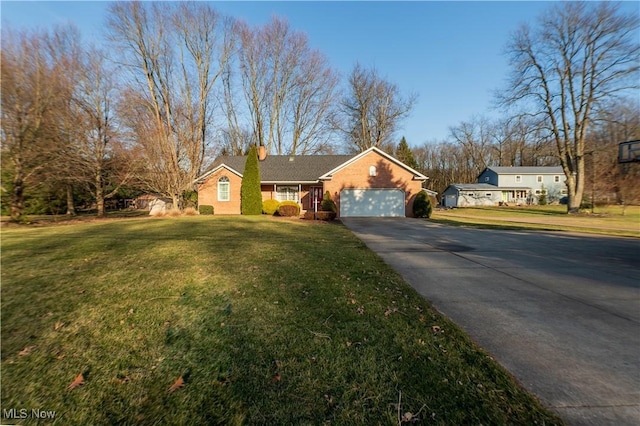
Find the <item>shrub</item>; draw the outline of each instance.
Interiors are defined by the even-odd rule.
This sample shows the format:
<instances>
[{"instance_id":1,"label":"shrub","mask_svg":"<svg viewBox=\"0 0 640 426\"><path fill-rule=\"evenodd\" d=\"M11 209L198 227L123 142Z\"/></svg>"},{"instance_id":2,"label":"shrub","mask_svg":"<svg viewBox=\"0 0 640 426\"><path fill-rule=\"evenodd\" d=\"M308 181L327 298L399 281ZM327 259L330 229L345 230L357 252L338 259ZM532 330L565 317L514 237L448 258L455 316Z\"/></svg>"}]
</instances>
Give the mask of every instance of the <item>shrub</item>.
<instances>
[{"instance_id":1,"label":"shrub","mask_svg":"<svg viewBox=\"0 0 640 426\"><path fill-rule=\"evenodd\" d=\"M262 203L262 210L263 214L272 215L273 215L277 212L280 205L279 201L274 199L270 199L268 200L264 200Z\"/></svg>"},{"instance_id":2,"label":"shrub","mask_svg":"<svg viewBox=\"0 0 640 426\"><path fill-rule=\"evenodd\" d=\"M284 201L279 204L278 210L278 214L281 216L286 216L291 217L300 215L300 207L298 203L293 201Z\"/></svg>"},{"instance_id":3,"label":"shrub","mask_svg":"<svg viewBox=\"0 0 640 426\"><path fill-rule=\"evenodd\" d=\"M420 191L416 196L413 205L413 213L414 217L421 218L429 218L432 213L432 204L430 199L426 191Z\"/></svg>"},{"instance_id":4,"label":"shrub","mask_svg":"<svg viewBox=\"0 0 640 426\"><path fill-rule=\"evenodd\" d=\"M262 198L260 184L260 176L258 159L256 146L255 145L250 148L247 157L241 185L241 213L244 215L258 215L262 214Z\"/></svg>"},{"instance_id":5,"label":"shrub","mask_svg":"<svg viewBox=\"0 0 640 426\"><path fill-rule=\"evenodd\" d=\"M541 193L538 197L538 205L539 205L543 206L548 204L546 191L544 188L544 186L542 186L541 189Z\"/></svg>"},{"instance_id":6,"label":"shrub","mask_svg":"<svg viewBox=\"0 0 640 426\"><path fill-rule=\"evenodd\" d=\"M166 211L166 215L170 217L177 217L181 216L182 212L177 208L171 208L170 210Z\"/></svg>"},{"instance_id":7,"label":"shrub","mask_svg":"<svg viewBox=\"0 0 640 426\"><path fill-rule=\"evenodd\" d=\"M335 219L336 217L336 213L329 211L316 211L318 212L311 211L307 211L304 216L304 219L311 220L327 221L331 221Z\"/></svg>"},{"instance_id":8,"label":"shrub","mask_svg":"<svg viewBox=\"0 0 640 426\"><path fill-rule=\"evenodd\" d=\"M198 212L195 208L191 207L186 207L183 212L185 216L194 216L198 214Z\"/></svg>"},{"instance_id":9,"label":"shrub","mask_svg":"<svg viewBox=\"0 0 640 426\"><path fill-rule=\"evenodd\" d=\"M198 198L198 193L195 191L191 190L187 190L182 192L182 197L184 201L184 206L187 208L194 208L197 206ZM185 213L186 215L186 211L185 209Z\"/></svg>"},{"instance_id":10,"label":"shrub","mask_svg":"<svg viewBox=\"0 0 640 426\"><path fill-rule=\"evenodd\" d=\"M326 191L320 207L322 212L323 211L329 211L335 213L337 213L337 207L334 201L332 200L331 195L329 191Z\"/></svg>"},{"instance_id":11,"label":"shrub","mask_svg":"<svg viewBox=\"0 0 640 426\"><path fill-rule=\"evenodd\" d=\"M214 207L210 205L200 205L198 208L199 213L202 215L213 215L214 213Z\"/></svg>"}]
</instances>

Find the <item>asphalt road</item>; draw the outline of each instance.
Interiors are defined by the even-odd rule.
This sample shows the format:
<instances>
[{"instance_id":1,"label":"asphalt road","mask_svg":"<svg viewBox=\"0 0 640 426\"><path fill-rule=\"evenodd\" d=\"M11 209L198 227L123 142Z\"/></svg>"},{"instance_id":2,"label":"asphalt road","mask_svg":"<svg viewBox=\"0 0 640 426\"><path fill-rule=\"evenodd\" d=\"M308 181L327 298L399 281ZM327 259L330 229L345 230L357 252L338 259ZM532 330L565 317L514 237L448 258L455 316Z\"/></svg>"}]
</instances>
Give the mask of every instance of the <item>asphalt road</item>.
<instances>
[{"instance_id":1,"label":"asphalt road","mask_svg":"<svg viewBox=\"0 0 640 426\"><path fill-rule=\"evenodd\" d=\"M453 227L410 218L344 218L343 223L400 274L441 312L451 318L545 404L572 425L640 425L640 240L554 232L504 231Z\"/></svg>"}]
</instances>

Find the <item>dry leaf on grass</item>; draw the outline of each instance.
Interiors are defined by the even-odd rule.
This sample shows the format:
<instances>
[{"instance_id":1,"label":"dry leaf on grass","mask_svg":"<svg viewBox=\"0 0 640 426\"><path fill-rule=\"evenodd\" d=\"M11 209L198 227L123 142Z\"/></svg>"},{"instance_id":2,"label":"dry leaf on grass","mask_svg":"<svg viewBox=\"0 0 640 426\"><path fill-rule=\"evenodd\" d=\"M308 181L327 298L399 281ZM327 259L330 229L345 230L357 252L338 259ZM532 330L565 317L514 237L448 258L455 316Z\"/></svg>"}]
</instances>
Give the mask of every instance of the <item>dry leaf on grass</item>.
<instances>
[{"instance_id":1,"label":"dry leaf on grass","mask_svg":"<svg viewBox=\"0 0 640 426\"><path fill-rule=\"evenodd\" d=\"M27 356L31 354L36 347L37 346L27 346L17 354L20 356Z\"/></svg>"},{"instance_id":2,"label":"dry leaf on grass","mask_svg":"<svg viewBox=\"0 0 640 426\"><path fill-rule=\"evenodd\" d=\"M115 382L123 384L128 382L132 380L131 379L129 376L126 376L122 377L118 377L114 379L114 383Z\"/></svg>"},{"instance_id":3,"label":"dry leaf on grass","mask_svg":"<svg viewBox=\"0 0 640 426\"><path fill-rule=\"evenodd\" d=\"M54 325L54 331L56 331L61 328L65 325L65 323L61 321L57 321Z\"/></svg>"},{"instance_id":4,"label":"dry leaf on grass","mask_svg":"<svg viewBox=\"0 0 640 426\"><path fill-rule=\"evenodd\" d=\"M84 376L81 372L66 389L70 391L73 390L80 386L85 384L85 380Z\"/></svg>"},{"instance_id":5,"label":"dry leaf on grass","mask_svg":"<svg viewBox=\"0 0 640 426\"><path fill-rule=\"evenodd\" d=\"M172 393L181 388L185 386L185 382L183 378L183 376L181 376L168 388L167 393Z\"/></svg>"}]
</instances>

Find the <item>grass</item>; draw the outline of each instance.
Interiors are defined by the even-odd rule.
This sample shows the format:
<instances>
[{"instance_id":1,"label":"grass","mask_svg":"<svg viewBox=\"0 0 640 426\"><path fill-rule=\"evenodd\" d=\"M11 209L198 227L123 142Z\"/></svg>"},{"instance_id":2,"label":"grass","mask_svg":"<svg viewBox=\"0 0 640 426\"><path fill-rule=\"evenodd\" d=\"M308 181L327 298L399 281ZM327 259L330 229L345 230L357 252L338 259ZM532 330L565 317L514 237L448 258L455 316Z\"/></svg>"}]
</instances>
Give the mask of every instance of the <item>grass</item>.
<instances>
[{"instance_id":1,"label":"grass","mask_svg":"<svg viewBox=\"0 0 640 426\"><path fill-rule=\"evenodd\" d=\"M624 209L620 206L596 207L594 215L588 211L575 215L566 215L566 206L529 206L525 207L476 207L434 211L431 221L450 225L497 229L566 231L632 237L640 237L640 206L628 206Z\"/></svg>"},{"instance_id":2,"label":"grass","mask_svg":"<svg viewBox=\"0 0 640 426\"><path fill-rule=\"evenodd\" d=\"M547 411L452 323L438 313L342 225L253 217L200 217L122 220L23 228L13 227L2 231L1 351L3 424L10 408L55 411L57 424L399 424L417 418L425 424L561 424L559 419ZM69 391L67 387L80 372L84 374L85 384ZM186 385L169 394L168 388L182 375Z\"/></svg>"}]
</instances>

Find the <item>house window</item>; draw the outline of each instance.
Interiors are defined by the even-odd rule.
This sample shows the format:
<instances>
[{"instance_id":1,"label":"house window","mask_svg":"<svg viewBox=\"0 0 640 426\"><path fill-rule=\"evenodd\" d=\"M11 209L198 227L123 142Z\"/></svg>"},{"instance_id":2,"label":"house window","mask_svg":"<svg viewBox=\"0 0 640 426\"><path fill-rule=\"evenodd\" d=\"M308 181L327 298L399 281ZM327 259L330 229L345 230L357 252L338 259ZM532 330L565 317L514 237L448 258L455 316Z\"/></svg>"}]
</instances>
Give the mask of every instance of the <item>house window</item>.
<instances>
[{"instance_id":1,"label":"house window","mask_svg":"<svg viewBox=\"0 0 640 426\"><path fill-rule=\"evenodd\" d=\"M543 190L538 189L534 191L536 195L546 194L547 192L546 190L542 189Z\"/></svg>"},{"instance_id":2,"label":"house window","mask_svg":"<svg viewBox=\"0 0 640 426\"><path fill-rule=\"evenodd\" d=\"M491 198L492 194L490 193L485 193L485 197Z\"/></svg>"},{"instance_id":3,"label":"house window","mask_svg":"<svg viewBox=\"0 0 640 426\"><path fill-rule=\"evenodd\" d=\"M223 176L219 178L218 183L218 201L229 201L230 199L230 182L228 177L224 176Z\"/></svg>"},{"instance_id":4,"label":"house window","mask_svg":"<svg viewBox=\"0 0 640 426\"><path fill-rule=\"evenodd\" d=\"M560 181L560 177L559 175L555 175L554 177L554 181L555 183L559 183Z\"/></svg>"},{"instance_id":5,"label":"house window","mask_svg":"<svg viewBox=\"0 0 640 426\"><path fill-rule=\"evenodd\" d=\"M543 177L542 175L538 175L537 177L537 181L538 183L542 183L543 181Z\"/></svg>"},{"instance_id":6,"label":"house window","mask_svg":"<svg viewBox=\"0 0 640 426\"><path fill-rule=\"evenodd\" d=\"M376 166L372 165L369 169L369 176L373 177L377 176L377 171Z\"/></svg>"},{"instance_id":7,"label":"house window","mask_svg":"<svg viewBox=\"0 0 640 426\"><path fill-rule=\"evenodd\" d=\"M521 183L522 181L522 176L520 175L516 175L515 178L515 182L517 183Z\"/></svg>"},{"instance_id":8,"label":"house window","mask_svg":"<svg viewBox=\"0 0 640 426\"><path fill-rule=\"evenodd\" d=\"M276 199L279 201L294 201L299 202L299 192L297 186L285 186L277 185L276 188Z\"/></svg>"}]
</instances>

